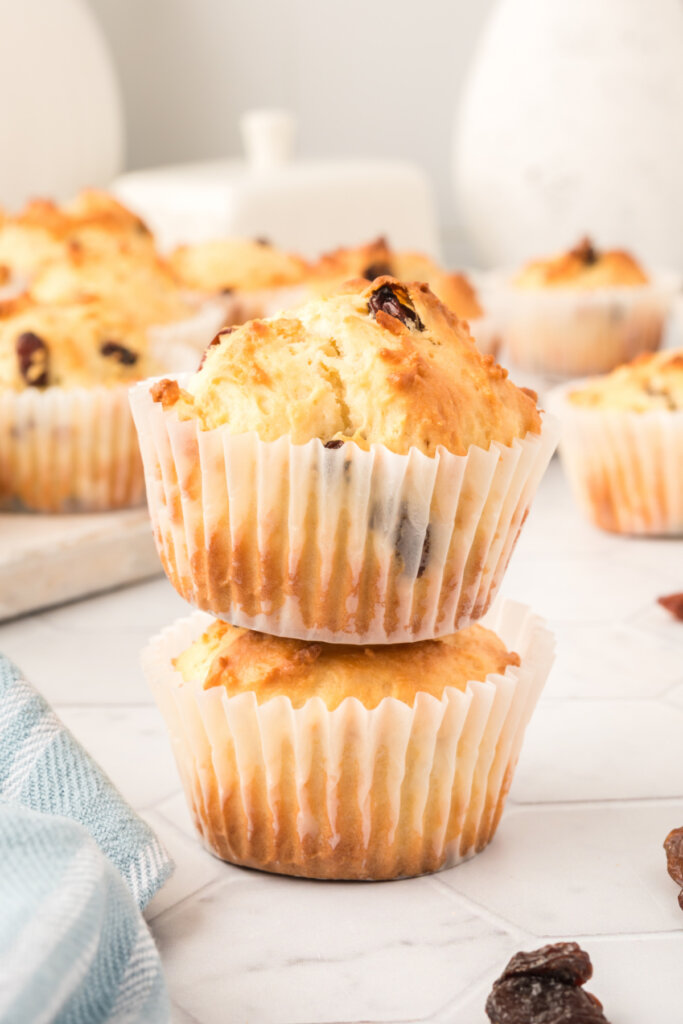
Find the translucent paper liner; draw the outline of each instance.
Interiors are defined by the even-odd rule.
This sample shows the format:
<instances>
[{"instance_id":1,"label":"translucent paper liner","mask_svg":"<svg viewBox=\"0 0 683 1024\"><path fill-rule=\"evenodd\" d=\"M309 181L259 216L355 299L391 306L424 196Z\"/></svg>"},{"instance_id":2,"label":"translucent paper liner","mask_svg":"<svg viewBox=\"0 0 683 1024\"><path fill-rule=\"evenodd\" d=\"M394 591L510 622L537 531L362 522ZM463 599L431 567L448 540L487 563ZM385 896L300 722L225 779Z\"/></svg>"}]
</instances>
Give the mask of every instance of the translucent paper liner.
<instances>
[{"instance_id":1,"label":"translucent paper liner","mask_svg":"<svg viewBox=\"0 0 683 1024\"><path fill-rule=\"evenodd\" d=\"M202 431L196 420L182 422L151 399L149 380L133 388L130 396L145 468L149 506L157 545L167 576L188 602L238 625L278 635L333 642L366 643L401 642L448 634L483 615L497 590L536 489L556 445L557 424L545 416L541 435L532 434L508 447L493 442L488 452L473 446L466 456L455 456L441 448L434 458L412 449L408 455L395 455L379 444L366 451L351 443L329 450L317 439L295 447L286 437L262 443L255 433L231 434L224 428Z\"/></svg>"},{"instance_id":2,"label":"translucent paper liner","mask_svg":"<svg viewBox=\"0 0 683 1024\"><path fill-rule=\"evenodd\" d=\"M539 619L522 606L508 601L491 613L486 622L521 659L521 666L458 689L447 687L441 700L419 692L413 707L389 697L369 711L355 698L348 698L331 712L317 696L296 709L284 695L258 706L253 692L229 698L221 686L203 690L200 683L185 683L170 662L209 626L211 618L199 612L175 624L152 641L143 654L144 669L168 728L185 794L198 831L210 850L230 862L280 873L330 879L384 879L422 874L450 867L482 850L495 833L513 776L526 727L553 660L553 638Z\"/></svg>"},{"instance_id":3,"label":"translucent paper liner","mask_svg":"<svg viewBox=\"0 0 683 1024\"><path fill-rule=\"evenodd\" d=\"M22 392L0 391L0 507L47 512L101 511L139 505L144 501L144 479L137 441L128 403L128 385L110 387L62 389L55 387L44 390L28 389Z\"/></svg>"},{"instance_id":4,"label":"translucent paper liner","mask_svg":"<svg viewBox=\"0 0 683 1024\"><path fill-rule=\"evenodd\" d=\"M522 369L567 378L607 372L644 351L653 351L659 348L675 292L680 283L674 275L656 275L650 285L583 290L567 288L539 289L514 288L508 281L500 282L493 303L501 325L506 360Z\"/></svg>"},{"instance_id":5,"label":"translucent paper liner","mask_svg":"<svg viewBox=\"0 0 683 1024\"><path fill-rule=\"evenodd\" d=\"M149 328L149 338L161 365L167 367L168 372L191 372L196 369L202 355L210 343L227 321L227 308L225 302L219 299L205 300L194 315L182 320Z\"/></svg>"},{"instance_id":6,"label":"translucent paper liner","mask_svg":"<svg viewBox=\"0 0 683 1024\"><path fill-rule=\"evenodd\" d=\"M560 455L576 500L590 520L603 529L629 534L671 535L683 534L683 411L660 410L642 413L588 408L576 405L568 400L568 391L578 390L586 381L577 381L556 389L548 395L550 408L559 416L562 424Z\"/></svg>"},{"instance_id":7,"label":"translucent paper liner","mask_svg":"<svg viewBox=\"0 0 683 1024\"><path fill-rule=\"evenodd\" d=\"M480 317L468 320L470 331L479 349L483 354L496 356L499 350L501 342L501 334L500 327L496 319L488 314Z\"/></svg>"}]
</instances>

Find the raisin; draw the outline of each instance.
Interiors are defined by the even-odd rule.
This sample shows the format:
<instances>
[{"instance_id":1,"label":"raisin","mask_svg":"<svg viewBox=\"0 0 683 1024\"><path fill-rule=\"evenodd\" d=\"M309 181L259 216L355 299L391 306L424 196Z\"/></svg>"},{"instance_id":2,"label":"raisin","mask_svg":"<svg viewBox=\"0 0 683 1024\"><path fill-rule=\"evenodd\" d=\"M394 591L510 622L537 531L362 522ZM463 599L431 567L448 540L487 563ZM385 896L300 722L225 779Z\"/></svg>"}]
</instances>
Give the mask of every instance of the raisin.
<instances>
[{"instance_id":1,"label":"raisin","mask_svg":"<svg viewBox=\"0 0 683 1024\"><path fill-rule=\"evenodd\" d=\"M135 365L139 358L138 354L117 341L109 340L104 342L100 346L100 353L107 358L112 358L121 365L130 366Z\"/></svg>"},{"instance_id":2,"label":"raisin","mask_svg":"<svg viewBox=\"0 0 683 1024\"><path fill-rule=\"evenodd\" d=\"M255 243L260 246L271 246L271 242L267 237L263 236L258 236L253 239Z\"/></svg>"},{"instance_id":3,"label":"raisin","mask_svg":"<svg viewBox=\"0 0 683 1024\"><path fill-rule=\"evenodd\" d=\"M227 296L231 295L234 291L234 287L230 286L225 286L220 289L222 295Z\"/></svg>"},{"instance_id":4,"label":"raisin","mask_svg":"<svg viewBox=\"0 0 683 1024\"><path fill-rule=\"evenodd\" d=\"M677 885L683 888L683 827L672 830L666 838L664 844L667 860L667 870L670 876Z\"/></svg>"},{"instance_id":5,"label":"raisin","mask_svg":"<svg viewBox=\"0 0 683 1024\"><path fill-rule=\"evenodd\" d=\"M410 302L406 289L396 284L384 284L371 295L368 305L368 311L376 317L379 310L398 320L405 325L421 331L425 327Z\"/></svg>"},{"instance_id":6,"label":"raisin","mask_svg":"<svg viewBox=\"0 0 683 1024\"><path fill-rule=\"evenodd\" d=\"M343 446L344 442L340 439L335 439L330 441L329 441L324 444L324 448L329 449L337 449Z\"/></svg>"},{"instance_id":7,"label":"raisin","mask_svg":"<svg viewBox=\"0 0 683 1024\"><path fill-rule=\"evenodd\" d=\"M590 238L586 235L574 248L571 252L575 256L586 266L590 266L599 261L599 255Z\"/></svg>"},{"instance_id":8,"label":"raisin","mask_svg":"<svg viewBox=\"0 0 683 1024\"><path fill-rule=\"evenodd\" d=\"M495 982L486 1003L486 1012L492 1024L607 1024L600 1001L581 987L592 975L592 965L588 954L575 943L558 943L528 952L520 952L511 959L499 979Z\"/></svg>"},{"instance_id":9,"label":"raisin","mask_svg":"<svg viewBox=\"0 0 683 1024\"><path fill-rule=\"evenodd\" d=\"M486 1003L485 1010L492 1024L607 1024L601 1005L596 999L582 989L548 977L518 976L497 981Z\"/></svg>"},{"instance_id":10,"label":"raisin","mask_svg":"<svg viewBox=\"0 0 683 1024\"><path fill-rule=\"evenodd\" d=\"M25 332L17 337L15 346L20 372L28 386L42 388L48 385L48 377L49 355L47 345L41 337L32 332Z\"/></svg>"},{"instance_id":11,"label":"raisin","mask_svg":"<svg viewBox=\"0 0 683 1024\"><path fill-rule=\"evenodd\" d=\"M384 261L378 261L368 265L362 273L362 276L369 281L374 281L376 278L384 276L391 276L393 271L388 262Z\"/></svg>"},{"instance_id":12,"label":"raisin","mask_svg":"<svg viewBox=\"0 0 683 1024\"><path fill-rule=\"evenodd\" d=\"M683 592L657 598L658 603L673 615L677 619L683 621Z\"/></svg>"},{"instance_id":13,"label":"raisin","mask_svg":"<svg viewBox=\"0 0 683 1024\"><path fill-rule=\"evenodd\" d=\"M202 356L198 368L198 372L203 366L207 355L210 349L220 344L222 337L233 332L234 327L230 327L226 328L223 328L211 341L205 350Z\"/></svg>"},{"instance_id":14,"label":"raisin","mask_svg":"<svg viewBox=\"0 0 683 1024\"><path fill-rule=\"evenodd\" d=\"M397 554L402 560L406 571L410 571L409 566L414 561L416 549L421 540L420 557L415 572L416 578L420 578L424 573L429 562L430 540L430 528L428 524L424 533L414 526L408 515L407 506L403 502L394 540L394 546Z\"/></svg>"},{"instance_id":15,"label":"raisin","mask_svg":"<svg viewBox=\"0 0 683 1024\"><path fill-rule=\"evenodd\" d=\"M503 978L525 975L540 977L545 976L552 977L565 984L582 985L592 977L592 966L589 955L573 942L548 945L534 951L517 953L509 962L502 975Z\"/></svg>"}]
</instances>

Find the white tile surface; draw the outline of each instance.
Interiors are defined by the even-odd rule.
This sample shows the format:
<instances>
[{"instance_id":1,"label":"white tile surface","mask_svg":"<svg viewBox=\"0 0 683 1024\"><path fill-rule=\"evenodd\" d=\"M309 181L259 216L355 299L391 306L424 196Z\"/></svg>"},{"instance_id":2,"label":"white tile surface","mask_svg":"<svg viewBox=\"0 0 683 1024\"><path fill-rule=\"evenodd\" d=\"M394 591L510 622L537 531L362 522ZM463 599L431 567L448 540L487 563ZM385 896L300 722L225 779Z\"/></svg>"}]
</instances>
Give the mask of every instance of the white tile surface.
<instances>
[{"instance_id":1,"label":"white tile surface","mask_svg":"<svg viewBox=\"0 0 683 1024\"><path fill-rule=\"evenodd\" d=\"M373 1021L485 1024L484 1004L490 986L514 951L559 939L580 939L594 959L595 975L588 987L602 1000L612 1024L679 1024L683 1017L683 921L675 886L666 873L662 841L669 830L683 821L683 627L654 603L658 595L683 588L683 541L642 542L602 534L578 517L556 461L546 477L505 581L506 594L532 604L557 629L557 662L529 729L506 814L492 846L472 861L430 879L372 885L316 883L265 876L220 863L199 846L182 796L161 720L151 703L139 666L139 653L148 636L187 611L166 580L160 579L0 626L0 648L18 661L137 808L143 809L177 863L176 874L146 912L161 948L174 1007L173 1024L298 1024Z\"/></svg>"}]
</instances>

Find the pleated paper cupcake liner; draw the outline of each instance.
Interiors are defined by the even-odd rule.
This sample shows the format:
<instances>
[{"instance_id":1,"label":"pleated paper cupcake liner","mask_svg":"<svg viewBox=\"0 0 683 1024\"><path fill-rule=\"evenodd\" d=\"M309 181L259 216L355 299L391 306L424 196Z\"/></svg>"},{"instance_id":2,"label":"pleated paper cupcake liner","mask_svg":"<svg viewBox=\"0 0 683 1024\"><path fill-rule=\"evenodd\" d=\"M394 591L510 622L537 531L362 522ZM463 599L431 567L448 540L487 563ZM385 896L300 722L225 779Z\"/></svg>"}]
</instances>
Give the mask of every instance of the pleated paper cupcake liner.
<instances>
[{"instance_id":1,"label":"pleated paper cupcake liner","mask_svg":"<svg viewBox=\"0 0 683 1024\"><path fill-rule=\"evenodd\" d=\"M472 446L466 456L456 456L441 448L434 458L415 450L400 456L377 444L366 451L351 443L329 450L317 439L293 446L287 437L265 443L254 433L232 434L224 427L203 431L196 420L183 421L151 399L149 380L132 389L131 401L145 467L148 501L158 549L168 578L187 601L235 624L277 635L331 642L362 643L403 642L449 634L484 614L498 587L542 475L556 446L557 424L544 415L542 432L516 441L509 447L493 442L488 451Z\"/></svg>"},{"instance_id":2,"label":"pleated paper cupcake liner","mask_svg":"<svg viewBox=\"0 0 683 1024\"><path fill-rule=\"evenodd\" d=\"M137 441L128 403L128 385L118 385L114 387L28 389L22 392L0 391L0 508L54 513L102 511L141 505L144 501L144 478Z\"/></svg>"},{"instance_id":3,"label":"pleated paper cupcake liner","mask_svg":"<svg viewBox=\"0 0 683 1024\"><path fill-rule=\"evenodd\" d=\"M478 318L468 319L469 328L478 348L483 354L497 356L501 343L501 334L500 327L496 318L490 315L484 315Z\"/></svg>"},{"instance_id":4,"label":"pleated paper cupcake liner","mask_svg":"<svg viewBox=\"0 0 683 1024\"><path fill-rule=\"evenodd\" d=\"M564 378L607 372L643 352L656 350L660 346L671 309L673 297L680 283L676 275L658 274L649 285L605 288L588 291L568 288L533 289L516 288L507 281L500 281L494 304L500 323L505 355L504 359L524 370Z\"/></svg>"},{"instance_id":5,"label":"pleated paper cupcake liner","mask_svg":"<svg viewBox=\"0 0 683 1024\"><path fill-rule=\"evenodd\" d=\"M447 686L441 699L418 692L413 706L387 697L375 709L366 709L357 698L348 698L332 711L316 696L295 709L285 695L259 705L252 691L229 697L221 686L203 689L200 682L184 682L171 663L213 620L202 612L181 620L150 642L143 655L143 667L169 731L176 761L195 825L206 846L219 857L234 863L278 873L325 879L386 879L417 875L453 866L484 848L496 831L515 769L526 727L552 664L554 641L542 621L521 605L505 601L485 622L521 660L521 665L466 685L464 691Z\"/></svg>"},{"instance_id":6,"label":"pleated paper cupcake liner","mask_svg":"<svg viewBox=\"0 0 683 1024\"><path fill-rule=\"evenodd\" d=\"M562 425L560 456L575 498L586 515L595 525L612 532L640 535L683 535L683 411L654 410L647 413L583 407L568 401L568 392L581 388L587 381L576 381L555 389L548 396L550 408L558 415Z\"/></svg>"},{"instance_id":7,"label":"pleated paper cupcake liner","mask_svg":"<svg viewBox=\"0 0 683 1024\"><path fill-rule=\"evenodd\" d=\"M182 320L151 327L148 332L149 339L159 363L166 368L167 372L191 372L195 370L205 350L216 335L227 322L229 309L225 301L218 298L202 301L194 315Z\"/></svg>"}]
</instances>

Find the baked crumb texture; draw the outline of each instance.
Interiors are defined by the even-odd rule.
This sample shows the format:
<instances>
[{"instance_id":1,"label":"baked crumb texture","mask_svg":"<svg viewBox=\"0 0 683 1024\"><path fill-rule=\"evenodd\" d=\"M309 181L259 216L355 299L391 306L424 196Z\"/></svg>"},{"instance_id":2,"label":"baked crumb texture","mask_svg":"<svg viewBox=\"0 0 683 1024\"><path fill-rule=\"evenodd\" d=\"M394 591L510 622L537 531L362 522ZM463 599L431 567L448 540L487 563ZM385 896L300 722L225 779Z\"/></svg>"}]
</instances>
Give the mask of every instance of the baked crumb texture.
<instances>
[{"instance_id":1,"label":"baked crumb texture","mask_svg":"<svg viewBox=\"0 0 683 1024\"><path fill-rule=\"evenodd\" d=\"M450 633L483 614L494 595L555 444L554 424L541 421L533 396L516 388L493 360L480 356L465 327L423 286L404 286L387 277L373 283L355 282L345 294L313 302L294 316L251 324L223 336L208 351L201 371L187 380L137 386L132 399L148 481L148 495L158 548L168 576L185 599L238 625L273 634L332 642L372 643L418 639Z\"/></svg>"}]
</instances>

